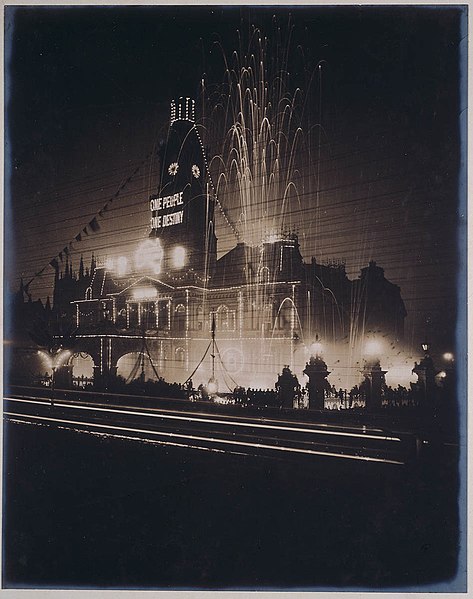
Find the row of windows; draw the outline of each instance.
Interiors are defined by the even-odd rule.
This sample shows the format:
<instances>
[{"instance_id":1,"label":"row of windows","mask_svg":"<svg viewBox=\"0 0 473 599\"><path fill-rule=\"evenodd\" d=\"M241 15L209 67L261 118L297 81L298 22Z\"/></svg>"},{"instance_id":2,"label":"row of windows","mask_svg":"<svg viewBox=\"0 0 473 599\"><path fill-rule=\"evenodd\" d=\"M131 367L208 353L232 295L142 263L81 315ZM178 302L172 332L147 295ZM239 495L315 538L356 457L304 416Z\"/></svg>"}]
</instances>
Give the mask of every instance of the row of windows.
<instances>
[{"instance_id":1,"label":"row of windows","mask_svg":"<svg viewBox=\"0 0 473 599\"><path fill-rule=\"evenodd\" d=\"M129 328L141 326L147 329L170 330L181 332L188 330L205 330L210 331L214 321L216 330L232 332L236 331L238 326L236 310L230 308L224 304L213 310L204 318L203 307L199 306L186 317L186 307L181 303L173 309L168 299L155 302L128 303L126 308L122 308L112 315L110 310L103 305L100 319L107 320L114 320L120 327ZM273 329L285 330L295 325L293 312L290 305L286 305L276 313L272 305L268 304L263 307L255 306L244 312L243 328L258 331L264 330L269 332ZM96 321L96 315L91 312L86 314L81 312L79 324L84 325Z\"/></svg>"}]
</instances>

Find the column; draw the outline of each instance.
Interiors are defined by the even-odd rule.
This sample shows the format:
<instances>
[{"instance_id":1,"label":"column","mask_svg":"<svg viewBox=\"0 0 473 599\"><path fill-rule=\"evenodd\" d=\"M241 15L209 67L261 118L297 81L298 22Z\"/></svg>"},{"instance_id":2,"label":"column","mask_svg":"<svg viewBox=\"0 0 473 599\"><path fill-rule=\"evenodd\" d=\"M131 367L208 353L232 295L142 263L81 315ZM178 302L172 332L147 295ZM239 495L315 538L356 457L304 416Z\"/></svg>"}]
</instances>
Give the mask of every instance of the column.
<instances>
[{"instance_id":1,"label":"column","mask_svg":"<svg viewBox=\"0 0 473 599\"><path fill-rule=\"evenodd\" d=\"M305 374L309 377L308 390L309 388L309 409L323 410L325 407L325 391L329 385L326 377L330 374L325 363L322 358L311 356L303 372Z\"/></svg>"}]
</instances>

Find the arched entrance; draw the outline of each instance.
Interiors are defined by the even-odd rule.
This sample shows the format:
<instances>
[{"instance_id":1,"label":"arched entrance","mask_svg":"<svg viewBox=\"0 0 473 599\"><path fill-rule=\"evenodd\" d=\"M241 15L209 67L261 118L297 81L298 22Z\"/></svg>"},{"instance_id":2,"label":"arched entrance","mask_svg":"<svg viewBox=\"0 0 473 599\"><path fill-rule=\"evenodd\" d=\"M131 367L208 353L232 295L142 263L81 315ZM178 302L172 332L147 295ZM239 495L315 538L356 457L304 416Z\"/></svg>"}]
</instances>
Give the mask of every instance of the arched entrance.
<instances>
[{"instance_id":1,"label":"arched entrance","mask_svg":"<svg viewBox=\"0 0 473 599\"><path fill-rule=\"evenodd\" d=\"M72 380L74 387L76 387L84 389L93 385L94 367L94 362L90 354L83 352L73 354L68 363L72 366Z\"/></svg>"},{"instance_id":2,"label":"arched entrance","mask_svg":"<svg viewBox=\"0 0 473 599\"><path fill-rule=\"evenodd\" d=\"M117 361L117 375L129 382L133 380L138 379L144 374L144 380L157 380L157 377L150 359L147 353L137 352L132 352L124 355ZM157 366L155 363L154 367L157 371Z\"/></svg>"}]
</instances>

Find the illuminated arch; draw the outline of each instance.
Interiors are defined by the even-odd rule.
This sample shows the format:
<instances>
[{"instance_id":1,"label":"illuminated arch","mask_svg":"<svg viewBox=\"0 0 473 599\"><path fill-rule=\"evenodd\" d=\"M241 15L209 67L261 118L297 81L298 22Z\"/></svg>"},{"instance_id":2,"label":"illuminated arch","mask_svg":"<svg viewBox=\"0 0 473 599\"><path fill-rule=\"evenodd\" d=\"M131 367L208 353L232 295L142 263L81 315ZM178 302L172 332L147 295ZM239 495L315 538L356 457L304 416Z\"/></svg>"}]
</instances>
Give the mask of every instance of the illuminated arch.
<instances>
[{"instance_id":1,"label":"illuminated arch","mask_svg":"<svg viewBox=\"0 0 473 599\"><path fill-rule=\"evenodd\" d=\"M185 359L185 355L186 353L184 348L182 347L177 347L175 350L175 358L178 363L184 363Z\"/></svg>"},{"instance_id":2,"label":"illuminated arch","mask_svg":"<svg viewBox=\"0 0 473 599\"><path fill-rule=\"evenodd\" d=\"M178 304L174 311L174 329L179 332L185 331L186 326L186 307L182 304Z\"/></svg>"},{"instance_id":3,"label":"illuminated arch","mask_svg":"<svg viewBox=\"0 0 473 599\"><path fill-rule=\"evenodd\" d=\"M142 370L141 363L143 363L144 369L145 379L156 380L156 375L155 373L149 357L146 353L138 352L132 352L122 355L117 362L117 375L122 377L126 380L134 380L140 377Z\"/></svg>"},{"instance_id":4,"label":"illuminated arch","mask_svg":"<svg viewBox=\"0 0 473 599\"><path fill-rule=\"evenodd\" d=\"M73 375L78 376L93 377L93 369L95 365L92 357L89 353L85 352L81 352L79 353L73 353L68 362L68 363L73 366Z\"/></svg>"},{"instance_id":5,"label":"illuminated arch","mask_svg":"<svg viewBox=\"0 0 473 599\"><path fill-rule=\"evenodd\" d=\"M215 314L216 318L216 328L221 331L235 331L236 325L236 311L231 309L225 304L221 304L217 309Z\"/></svg>"},{"instance_id":6,"label":"illuminated arch","mask_svg":"<svg viewBox=\"0 0 473 599\"><path fill-rule=\"evenodd\" d=\"M74 353L69 360L69 364L72 365L72 374L74 386L81 388L89 387L92 385L94 373L94 361L91 355L85 352L78 353Z\"/></svg>"}]
</instances>

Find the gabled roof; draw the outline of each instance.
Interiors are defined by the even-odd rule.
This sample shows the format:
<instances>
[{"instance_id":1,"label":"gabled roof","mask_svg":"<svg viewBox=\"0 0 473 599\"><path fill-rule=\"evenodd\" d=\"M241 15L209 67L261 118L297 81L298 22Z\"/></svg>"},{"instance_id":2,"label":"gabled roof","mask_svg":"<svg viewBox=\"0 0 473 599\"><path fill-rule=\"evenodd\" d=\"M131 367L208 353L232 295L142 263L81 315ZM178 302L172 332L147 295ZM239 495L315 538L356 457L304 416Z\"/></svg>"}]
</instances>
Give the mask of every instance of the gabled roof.
<instances>
[{"instance_id":1,"label":"gabled roof","mask_svg":"<svg viewBox=\"0 0 473 599\"><path fill-rule=\"evenodd\" d=\"M131 289L138 287L141 287L145 285L151 286L163 292L168 292L176 288L158 279L153 278L148 276L144 276L139 278L130 285L118 292L110 293L109 295L121 296L122 295L128 295Z\"/></svg>"},{"instance_id":2,"label":"gabled roof","mask_svg":"<svg viewBox=\"0 0 473 599\"><path fill-rule=\"evenodd\" d=\"M108 295L114 292L117 288L114 282L108 274L107 270L103 267L97 267L94 271L90 285L92 292L92 298L95 299L103 298Z\"/></svg>"}]
</instances>

